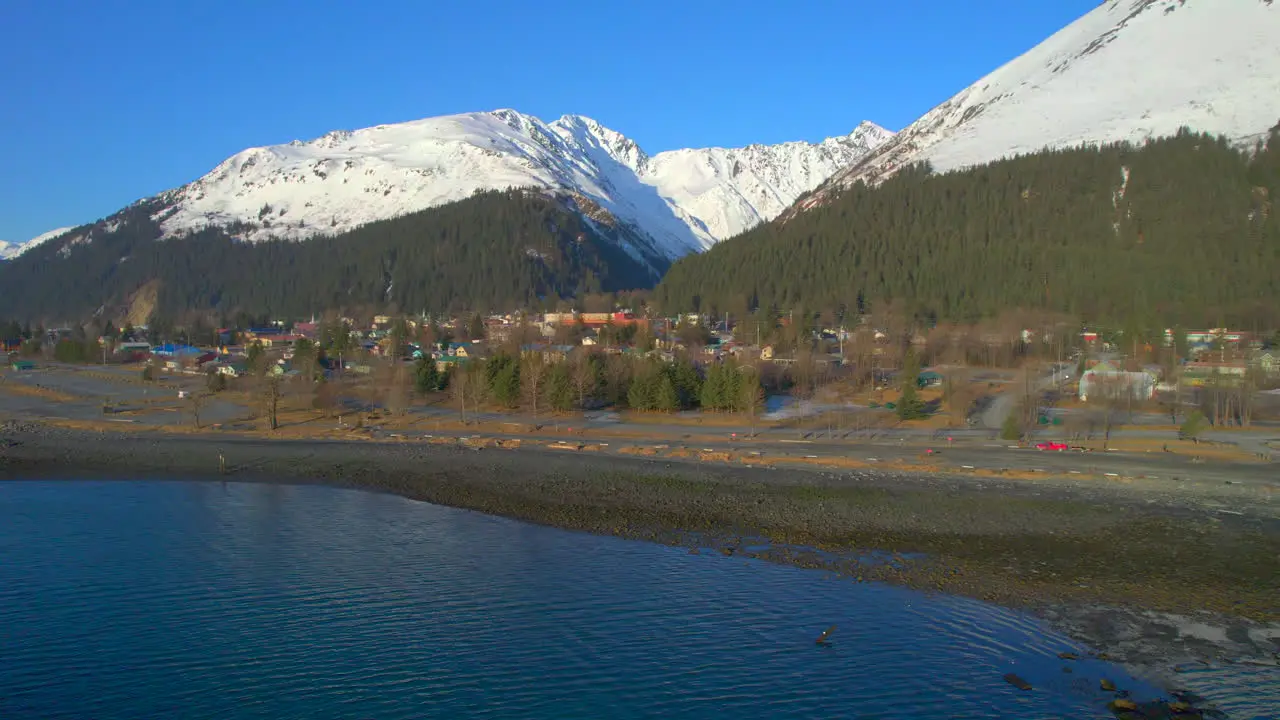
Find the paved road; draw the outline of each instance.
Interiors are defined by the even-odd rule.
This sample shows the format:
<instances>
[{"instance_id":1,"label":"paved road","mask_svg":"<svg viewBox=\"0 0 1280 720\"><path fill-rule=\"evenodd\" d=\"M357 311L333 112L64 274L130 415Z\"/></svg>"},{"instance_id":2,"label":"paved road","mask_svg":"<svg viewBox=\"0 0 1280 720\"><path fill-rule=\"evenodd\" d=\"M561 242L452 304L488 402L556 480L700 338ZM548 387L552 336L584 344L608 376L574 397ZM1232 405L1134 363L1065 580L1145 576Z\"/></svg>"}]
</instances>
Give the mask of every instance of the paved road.
<instances>
[{"instance_id":1,"label":"paved road","mask_svg":"<svg viewBox=\"0 0 1280 720\"><path fill-rule=\"evenodd\" d=\"M1193 464L1188 457L1157 453L1122 457L1111 453L1044 453L1033 450L1013 450L997 438L1004 415L987 427L955 429L885 428L866 430L806 430L757 427L754 440L748 424L725 425L718 423L658 422L628 423L616 412L600 411L567 418L540 418L543 439L561 439L568 428L585 429L586 436L617 444L638 444L636 439L611 439L601 434L613 430L652 436L651 443L692 443L713 448L796 454L915 459L928 447L940 452L929 461L944 466L972 465L978 468L1026 470L1039 468L1085 472L1104 463L1107 472L1174 476L1178 473L1212 474L1221 464ZM182 401L154 403L156 393L175 394L173 390L104 381L69 370L10 375L6 380L39 384L78 395L89 395L82 400L53 404L42 398L0 393L0 410L27 417L60 417L90 420L103 418L101 403L104 398L128 406L150 396L152 412L124 415L114 418L141 424L167 424L187 422L187 405ZM1206 432L1206 439L1236 444L1246 451L1280 460L1280 428L1266 428L1256 431ZM226 423L244 414L244 407L212 399L201 414L203 424ZM532 416L487 412L467 414L472 421L529 426L534 422ZM412 410L424 418L455 422L459 417L456 408L441 404ZM1119 438L1173 439L1169 431L1126 426L1115 435ZM1224 476L1267 474L1267 469L1254 465L1228 471ZM1055 376L1050 372L1037 379L1037 388L1052 386ZM1039 434L1047 438L1061 435L1061 429L1045 427ZM998 397L1007 398L1006 415L1019 393L1012 391ZM513 427L511 437L532 437Z\"/></svg>"},{"instance_id":2,"label":"paved road","mask_svg":"<svg viewBox=\"0 0 1280 720\"><path fill-rule=\"evenodd\" d=\"M986 429L998 431L1002 429L1007 417L1012 411L1023 393L1023 388L1011 385L1008 390L994 397L990 403L980 415L980 425ZM1070 372L1072 367L1069 363L1057 363L1052 366L1041 376L1036 379L1033 384L1033 393L1038 394L1057 385L1058 381L1064 379L1064 373Z\"/></svg>"}]
</instances>

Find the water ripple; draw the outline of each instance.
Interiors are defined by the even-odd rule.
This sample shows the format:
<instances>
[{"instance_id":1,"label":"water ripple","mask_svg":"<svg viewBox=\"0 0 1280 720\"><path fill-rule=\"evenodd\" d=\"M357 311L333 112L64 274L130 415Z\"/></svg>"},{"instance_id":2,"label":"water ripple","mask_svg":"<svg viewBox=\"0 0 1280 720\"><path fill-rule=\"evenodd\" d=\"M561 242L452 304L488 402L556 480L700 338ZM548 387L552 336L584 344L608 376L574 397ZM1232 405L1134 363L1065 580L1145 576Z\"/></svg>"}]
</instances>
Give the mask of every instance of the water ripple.
<instances>
[{"instance_id":1,"label":"water ripple","mask_svg":"<svg viewBox=\"0 0 1280 720\"><path fill-rule=\"evenodd\" d=\"M832 580L822 573L550 529L386 496L319 487L222 484L217 483L11 483L0 498L0 718L562 718L721 717L744 718L1108 718L1096 684L1063 673L1055 653L1080 648L1024 615L963 599L927 596L891 587ZM1109 667L1106 672L1141 695L1157 691ZM1032 693L1015 690L1001 679L1014 671L1037 687ZM829 647L815 646L816 634L835 622L839 627Z\"/></svg>"}]
</instances>

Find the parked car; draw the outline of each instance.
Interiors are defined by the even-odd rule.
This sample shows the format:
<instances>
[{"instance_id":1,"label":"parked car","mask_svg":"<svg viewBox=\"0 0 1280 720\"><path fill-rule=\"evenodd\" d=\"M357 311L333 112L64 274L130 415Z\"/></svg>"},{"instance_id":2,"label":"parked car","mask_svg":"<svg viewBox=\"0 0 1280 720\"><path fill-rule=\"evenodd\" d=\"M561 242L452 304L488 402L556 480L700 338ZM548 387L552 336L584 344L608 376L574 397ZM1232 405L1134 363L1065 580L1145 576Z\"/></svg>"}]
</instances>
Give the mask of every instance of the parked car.
<instances>
[{"instance_id":1,"label":"parked car","mask_svg":"<svg viewBox=\"0 0 1280 720\"><path fill-rule=\"evenodd\" d=\"M1044 441L1036 444L1036 449L1044 451L1065 451L1069 449L1068 445L1064 443L1048 441Z\"/></svg>"}]
</instances>

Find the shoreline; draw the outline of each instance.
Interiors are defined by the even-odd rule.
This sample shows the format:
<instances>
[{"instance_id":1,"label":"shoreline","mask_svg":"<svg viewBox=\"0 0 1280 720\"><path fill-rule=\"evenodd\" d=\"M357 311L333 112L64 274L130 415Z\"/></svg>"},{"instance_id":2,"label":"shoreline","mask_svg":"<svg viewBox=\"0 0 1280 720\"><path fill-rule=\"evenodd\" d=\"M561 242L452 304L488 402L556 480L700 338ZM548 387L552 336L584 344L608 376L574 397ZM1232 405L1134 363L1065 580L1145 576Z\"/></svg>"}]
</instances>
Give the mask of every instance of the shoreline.
<instances>
[{"instance_id":1,"label":"shoreline","mask_svg":"<svg viewBox=\"0 0 1280 720\"><path fill-rule=\"evenodd\" d=\"M546 449L485 449L443 444L333 440L300 440L71 430L27 422L0 423L0 480L113 479L182 479L325 484L379 492L561 528L735 554L836 572L855 581L882 581L923 591L960 595L1035 613L1060 631L1137 670L1168 689L1176 687L1175 666L1185 662L1272 658L1280 645L1280 526L1268 517L1214 515L1196 504L1151 503L1133 488L909 474L885 470L725 466L673 459L563 453ZM1183 634L1181 625L1218 628L1206 638ZM219 455L226 459L226 474L219 473ZM868 550L889 558L868 561Z\"/></svg>"}]
</instances>

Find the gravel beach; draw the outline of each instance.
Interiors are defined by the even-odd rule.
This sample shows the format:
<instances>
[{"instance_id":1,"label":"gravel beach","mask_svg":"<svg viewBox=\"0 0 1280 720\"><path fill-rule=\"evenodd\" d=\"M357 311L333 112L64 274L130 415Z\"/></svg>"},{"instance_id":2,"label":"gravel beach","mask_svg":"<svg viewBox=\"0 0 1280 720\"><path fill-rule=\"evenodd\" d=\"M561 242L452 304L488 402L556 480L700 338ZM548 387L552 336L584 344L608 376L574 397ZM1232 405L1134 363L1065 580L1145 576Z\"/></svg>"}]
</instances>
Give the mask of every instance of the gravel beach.
<instances>
[{"instance_id":1,"label":"gravel beach","mask_svg":"<svg viewBox=\"0 0 1280 720\"><path fill-rule=\"evenodd\" d=\"M1036 612L1061 629L1113 658L1156 674L1184 662L1250 659L1272 662L1280 646L1280 523L1267 514L1224 515L1207 511L1191 497L1181 505L1167 494L1156 503L1138 486L901 474L887 471L752 467L526 448L511 450L444 444L117 433L71 430L27 422L0 423L0 480L65 479L188 479L323 483L367 489L564 528L688 546L692 552L717 551L836 571L852 580L890 582L930 592L954 593ZM1179 629L1190 624L1221 630L1189 638Z\"/></svg>"}]
</instances>

